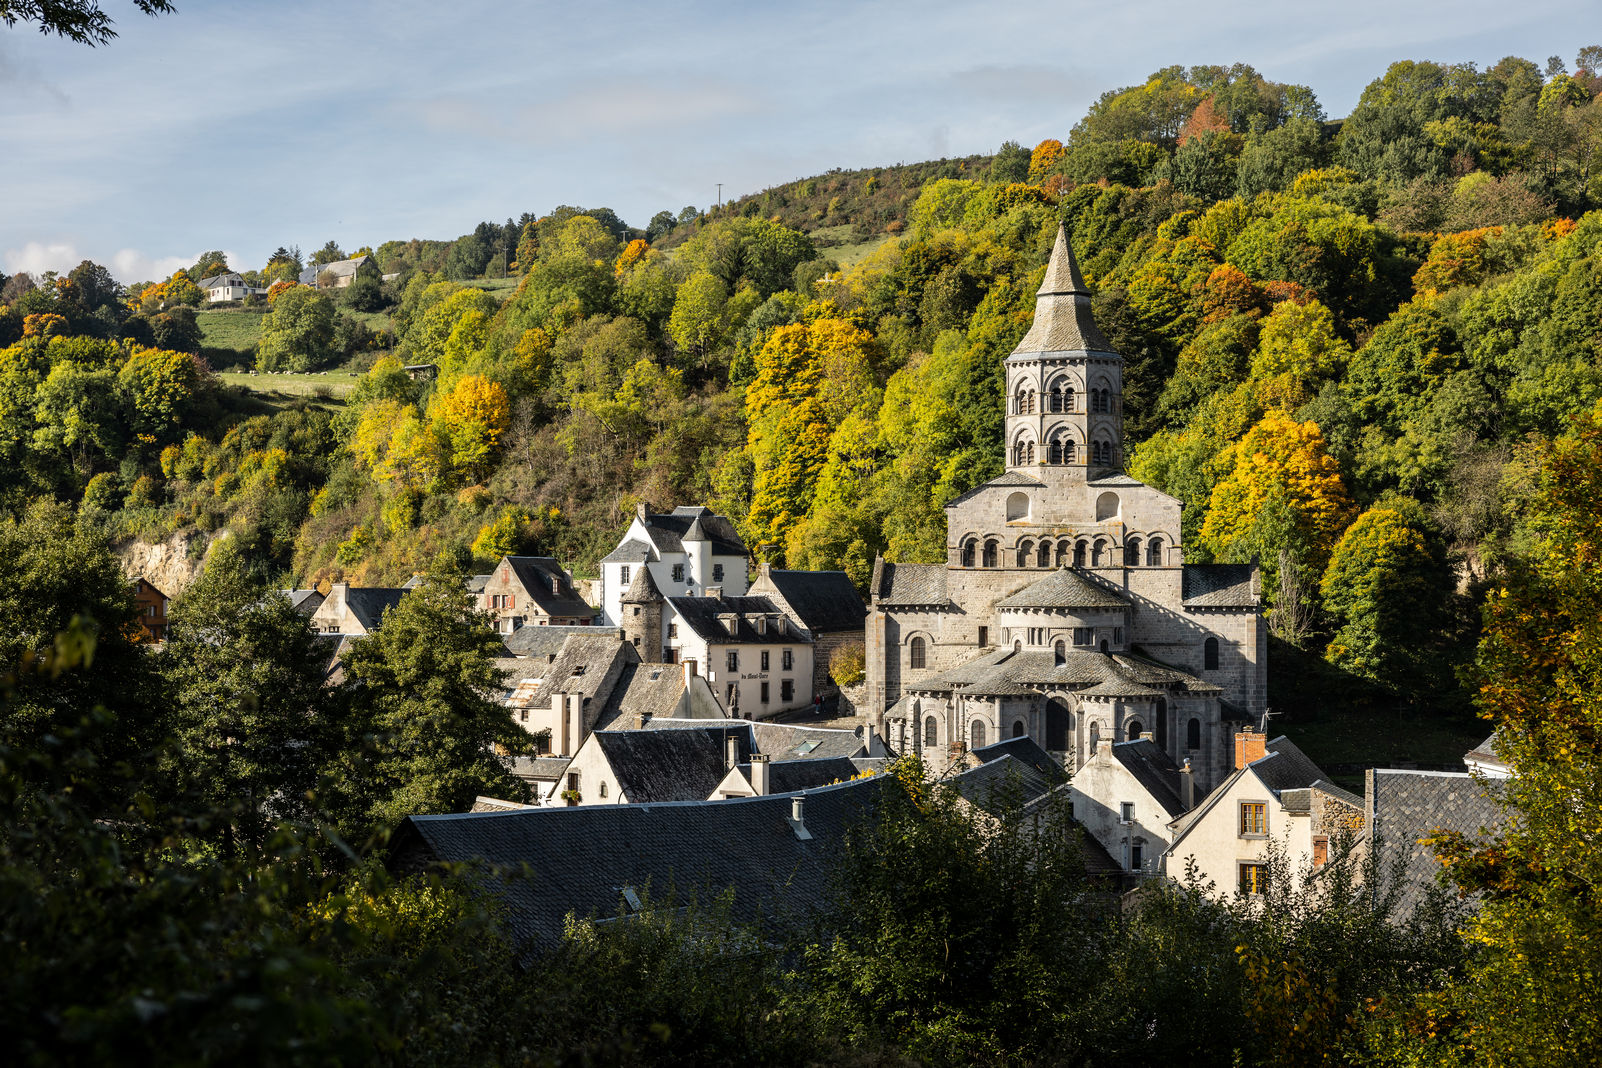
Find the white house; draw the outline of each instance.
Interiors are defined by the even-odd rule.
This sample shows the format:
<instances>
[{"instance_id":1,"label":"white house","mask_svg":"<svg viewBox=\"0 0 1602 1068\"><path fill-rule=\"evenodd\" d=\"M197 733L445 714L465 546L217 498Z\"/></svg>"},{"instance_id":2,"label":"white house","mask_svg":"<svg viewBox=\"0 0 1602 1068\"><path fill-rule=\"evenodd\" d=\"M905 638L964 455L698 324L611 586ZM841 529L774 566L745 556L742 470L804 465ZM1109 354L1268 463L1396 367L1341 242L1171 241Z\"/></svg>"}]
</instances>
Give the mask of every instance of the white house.
<instances>
[{"instance_id":1,"label":"white house","mask_svg":"<svg viewBox=\"0 0 1602 1068\"><path fill-rule=\"evenodd\" d=\"M1276 847L1292 873L1316 870L1331 858L1331 846L1348 833L1353 839L1363 831L1365 800L1333 784L1315 764L1284 736L1268 741L1264 733L1247 729L1235 734L1235 770L1195 809L1175 822L1175 834L1165 858L1167 875L1182 879L1192 862L1204 885L1211 881L1217 896L1263 893L1269 876L1271 848Z\"/></svg>"},{"instance_id":2,"label":"white house","mask_svg":"<svg viewBox=\"0 0 1602 1068\"><path fill-rule=\"evenodd\" d=\"M239 273L230 272L203 279L199 284L199 288L206 293L209 302L219 302L243 299L252 295L265 295L267 288L249 286Z\"/></svg>"},{"instance_id":3,"label":"white house","mask_svg":"<svg viewBox=\"0 0 1602 1068\"><path fill-rule=\"evenodd\" d=\"M677 507L670 515L649 514L642 503L616 549L601 560L602 612L606 625L616 626L622 623L621 600L641 568L648 569L655 586L664 596L705 595L712 589L734 597L747 593L747 550L730 521L700 506Z\"/></svg>"},{"instance_id":4,"label":"white house","mask_svg":"<svg viewBox=\"0 0 1602 1068\"><path fill-rule=\"evenodd\" d=\"M1197 780L1189 764L1179 767L1149 734L1135 741L1114 742L1106 738L1072 777L1073 815L1127 872L1157 874L1172 837L1171 823L1196 805Z\"/></svg>"},{"instance_id":5,"label":"white house","mask_svg":"<svg viewBox=\"0 0 1602 1068\"><path fill-rule=\"evenodd\" d=\"M680 596L665 598L665 641L669 661L683 664L692 672L702 672L729 716L752 720L765 719L781 711L807 707L813 702L813 668L814 646L812 638L767 597L734 597Z\"/></svg>"}]
</instances>

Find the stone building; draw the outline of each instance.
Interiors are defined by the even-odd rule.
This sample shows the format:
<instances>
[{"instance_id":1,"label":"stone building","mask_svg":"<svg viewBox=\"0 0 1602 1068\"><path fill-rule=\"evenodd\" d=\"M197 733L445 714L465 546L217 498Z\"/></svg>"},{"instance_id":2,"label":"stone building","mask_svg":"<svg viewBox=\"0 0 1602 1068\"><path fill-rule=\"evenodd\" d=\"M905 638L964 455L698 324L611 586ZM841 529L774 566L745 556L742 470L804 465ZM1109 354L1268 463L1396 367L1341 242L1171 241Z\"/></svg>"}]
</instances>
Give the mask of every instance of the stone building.
<instances>
[{"instance_id":1,"label":"stone building","mask_svg":"<svg viewBox=\"0 0 1602 1068\"><path fill-rule=\"evenodd\" d=\"M812 691L815 698L828 699L838 693L838 687L829 673L831 656L841 647L862 642L865 608L859 594L847 575L839 571L809 571L773 569L764 562L749 592L752 596L765 596L801 627L812 640Z\"/></svg>"},{"instance_id":2,"label":"stone building","mask_svg":"<svg viewBox=\"0 0 1602 1068\"><path fill-rule=\"evenodd\" d=\"M622 598L642 572L649 572L653 586L665 596L741 596L747 592L747 550L730 520L699 506L681 506L666 514L650 514L642 503L615 550L601 560L601 611L607 626L623 624ZM641 653L652 660L653 654Z\"/></svg>"},{"instance_id":3,"label":"stone building","mask_svg":"<svg viewBox=\"0 0 1602 1068\"><path fill-rule=\"evenodd\" d=\"M1178 765L1189 759L1203 790L1218 784L1230 769L1226 721L1255 721L1265 709L1266 639L1256 565L1186 565L1181 548L1181 502L1123 473L1121 360L1092 319L1090 299L1063 231L1059 229L1030 330L1006 361L1005 473L947 504L947 560L941 564L874 563L867 623L867 705L890 746L920 753L939 772L966 751L1003 737L1029 735L1074 771L1106 740L1137 739L1146 731Z\"/></svg>"}]
</instances>

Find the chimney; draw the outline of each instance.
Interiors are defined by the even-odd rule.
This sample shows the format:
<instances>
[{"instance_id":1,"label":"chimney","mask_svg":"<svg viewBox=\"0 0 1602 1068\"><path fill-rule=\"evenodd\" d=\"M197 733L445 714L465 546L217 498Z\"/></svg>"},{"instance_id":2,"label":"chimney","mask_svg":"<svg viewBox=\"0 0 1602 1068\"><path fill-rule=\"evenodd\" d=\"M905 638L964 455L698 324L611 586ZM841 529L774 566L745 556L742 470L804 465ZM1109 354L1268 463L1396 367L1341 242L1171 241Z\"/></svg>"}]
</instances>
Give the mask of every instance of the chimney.
<instances>
[{"instance_id":1,"label":"chimney","mask_svg":"<svg viewBox=\"0 0 1602 1068\"><path fill-rule=\"evenodd\" d=\"M1187 758L1179 773L1180 800L1185 811L1190 811L1195 806L1195 784L1194 775L1190 759Z\"/></svg>"},{"instance_id":2,"label":"chimney","mask_svg":"<svg viewBox=\"0 0 1602 1068\"><path fill-rule=\"evenodd\" d=\"M635 512L636 517L642 521L645 520L647 513L647 507L643 499L637 502Z\"/></svg>"},{"instance_id":3,"label":"chimney","mask_svg":"<svg viewBox=\"0 0 1602 1068\"><path fill-rule=\"evenodd\" d=\"M691 683L691 679L695 677L694 661L686 660L680 664L683 678L683 684L687 689Z\"/></svg>"},{"instance_id":4,"label":"chimney","mask_svg":"<svg viewBox=\"0 0 1602 1068\"><path fill-rule=\"evenodd\" d=\"M1235 749L1234 768L1238 770L1266 755L1266 732L1253 730L1246 728L1235 734Z\"/></svg>"},{"instance_id":5,"label":"chimney","mask_svg":"<svg viewBox=\"0 0 1602 1068\"><path fill-rule=\"evenodd\" d=\"M764 560L759 566L759 575L761 580L766 580L770 578L771 564Z\"/></svg>"},{"instance_id":6,"label":"chimney","mask_svg":"<svg viewBox=\"0 0 1602 1068\"><path fill-rule=\"evenodd\" d=\"M726 771L731 770L740 763L739 754L739 738L733 731L726 733Z\"/></svg>"},{"instance_id":7,"label":"chimney","mask_svg":"<svg viewBox=\"0 0 1602 1068\"><path fill-rule=\"evenodd\" d=\"M791 814L788 822L799 840L810 840L812 836L805 826L804 819L804 795L798 794L792 798Z\"/></svg>"},{"instance_id":8,"label":"chimney","mask_svg":"<svg viewBox=\"0 0 1602 1068\"><path fill-rule=\"evenodd\" d=\"M717 599L721 599L723 594L723 590L721 585L710 585L704 587L703 592L704 596Z\"/></svg>"},{"instance_id":9,"label":"chimney","mask_svg":"<svg viewBox=\"0 0 1602 1068\"><path fill-rule=\"evenodd\" d=\"M583 722L583 696L579 694L566 694L568 728L574 751L581 745L584 737Z\"/></svg>"},{"instance_id":10,"label":"chimney","mask_svg":"<svg viewBox=\"0 0 1602 1068\"><path fill-rule=\"evenodd\" d=\"M1155 736L1153 732L1148 731L1140 733L1139 737L1140 740L1155 741Z\"/></svg>"},{"instance_id":11,"label":"chimney","mask_svg":"<svg viewBox=\"0 0 1602 1068\"><path fill-rule=\"evenodd\" d=\"M770 793L770 756L763 754L752 754L751 759L750 781L755 794L759 796L764 796Z\"/></svg>"},{"instance_id":12,"label":"chimney","mask_svg":"<svg viewBox=\"0 0 1602 1068\"><path fill-rule=\"evenodd\" d=\"M552 697L551 712L554 720L553 731L556 736L552 739L555 744L554 752L564 756L570 757L574 755L574 747L570 745L571 740L568 732L569 724L565 710L565 695L558 693Z\"/></svg>"}]
</instances>

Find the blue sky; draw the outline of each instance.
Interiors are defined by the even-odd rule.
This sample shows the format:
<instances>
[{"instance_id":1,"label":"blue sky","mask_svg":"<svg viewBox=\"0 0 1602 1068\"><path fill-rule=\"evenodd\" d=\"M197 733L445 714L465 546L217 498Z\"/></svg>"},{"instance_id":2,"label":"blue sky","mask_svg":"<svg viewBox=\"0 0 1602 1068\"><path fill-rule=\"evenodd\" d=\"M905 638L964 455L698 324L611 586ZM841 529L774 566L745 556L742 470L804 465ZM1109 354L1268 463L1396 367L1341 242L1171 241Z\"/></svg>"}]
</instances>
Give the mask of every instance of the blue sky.
<instances>
[{"instance_id":1,"label":"blue sky","mask_svg":"<svg viewBox=\"0 0 1602 1068\"><path fill-rule=\"evenodd\" d=\"M947 2L534 3L276 0L272 4L178 0L179 14L151 21L122 0L103 0L122 37L97 50L60 42L19 26L0 35L0 270L64 269L91 257L128 282L163 276L209 249L224 249L238 269L258 267L280 243L310 251L332 238L348 249L395 238L454 238L478 223L567 204L607 205L638 226L659 210L711 204L722 181L725 198L827 170L993 151L1001 142L1063 138L1096 96L1170 64L1249 62L1269 78L1311 85L1332 118L1346 114L1366 84L1398 58L1491 63L1511 53L1539 62L1602 41L1602 14L1555 0L1387 0L1274 4L1230 2Z\"/></svg>"}]
</instances>

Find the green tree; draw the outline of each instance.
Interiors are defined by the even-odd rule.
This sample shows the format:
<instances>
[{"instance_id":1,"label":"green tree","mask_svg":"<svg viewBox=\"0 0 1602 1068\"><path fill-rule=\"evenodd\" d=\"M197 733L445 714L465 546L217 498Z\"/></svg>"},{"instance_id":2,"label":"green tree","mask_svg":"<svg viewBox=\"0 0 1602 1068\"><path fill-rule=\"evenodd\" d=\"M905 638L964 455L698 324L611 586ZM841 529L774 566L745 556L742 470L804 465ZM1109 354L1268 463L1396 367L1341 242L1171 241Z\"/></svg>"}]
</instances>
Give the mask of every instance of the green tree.
<instances>
[{"instance_id":1,"label":"green tree","mask_svg":"<svg viewBox=\"0 0 1602 1068\"><path fill-rule=\"evenodd\" d=\"M118 36L113 27L113 21L96 0L0 0L0 22L12 28L19 22L37 25L41 33L59 36L71 41L93 47L109 43ZM147 15L154 16L172 13L177 9L169 0L132 0L134 6Z\"/></svg>"},{"instance_id":2,"label":"green tree","mask_svg":"<svg viewBox=\"0 0 1602 1068\"><path fill-rule=\"evenodd\" d=\"M307 371L325 367L334 357L335 308L328 294L309 287L294 287L279 295L261 321L261 338L257 351L257 366L264 370L287 371Z\"/></svg>"}]
</instances>

